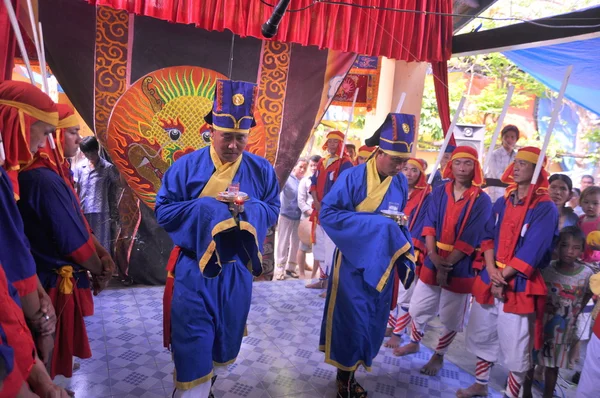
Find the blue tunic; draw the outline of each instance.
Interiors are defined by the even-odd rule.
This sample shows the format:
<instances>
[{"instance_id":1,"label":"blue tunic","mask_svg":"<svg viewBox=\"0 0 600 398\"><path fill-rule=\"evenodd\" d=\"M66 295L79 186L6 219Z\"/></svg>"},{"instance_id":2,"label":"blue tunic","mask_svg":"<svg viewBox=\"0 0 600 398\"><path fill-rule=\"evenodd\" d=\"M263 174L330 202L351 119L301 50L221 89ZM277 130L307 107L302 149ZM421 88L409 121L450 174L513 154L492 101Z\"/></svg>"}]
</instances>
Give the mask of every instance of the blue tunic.
<instances>
[{"instance_id":1,"label":"blue tunic","mask_svg":"<svg viewBox=\"0 0 600 398\"><path fill-rule=\"evenodd\" d=\"M19 173L20 198L18 205L25 227L25 232L31 243L31 251L36 263L38 276L43 287L48 290L56 287L58 272L62 266L73 266L73 275L79 288L90 289L90 282L86 271L80 264L89 259L95 252L92 237L82 214L79 208L79 204L74 192L57 173L48 168L41 167L23 171Z\"/></svg>"},{"instance_id":2,"label":"blue tunic","mask_svg":"<svg viewBox=\"0 0 600 398\"><path fill-rule=\"evenodd\" d=\"M23 222L16 203L15 203L12 184L4 169L0 166L0 240L2 247L0 251L0 261L5 271L8 280L17 290L20 296L24 296L37 290L38 281L36 274L36 265L34 259L31 254L29 243L25 235Z\"/></svg>"},{"instance_id":3,"label":"blue tunic","mask_svg":"<svg viewBox=\"0 0 600 398\"><path fill-rule=\"evenodd\" d=\"M325 361L342 370L353 371L361 364L369 369L383 342L392 297L394 269L399 273L400 280L407 289L414 279L414 258L410 234L406 227L400 227L393 221L377 213L382 209L387 209L389 201L397 203L402 210L407 202L408 187L406 177L402 174L395 176L377 209L373 212L356 212L356 207L367 197L367 167L363 164L345 171L324 198L320 216L322 225L337 247L334 257L334 268L329 283L320 339L320 349L325 352Z\"/></svg>"},{"instance_id":4,"label":"blue tunic","mask_svg":"<svg viewBox=\"0 0 600 398\"><path fill-rule=\"evenodd\" d=\"M471 292L475 276L473 265L475 257L475 251L481 244L486 235L486 226L492 210L492 204L488 195L476 187L471 187L462 197L455 201L453 193L453 181L448 181L433 189L426 213L422 234L422 241L424 245L426 235L435 237L438 248L437 252L444 258L448 257L455 248L465 254L453 267L449 274L448 285L443 288L456 293L467 294ZM430 285L438 285L436 279L437 271L429 256L427 256L420 274L421 281ZM457 236L461 229L464 222L465 226L460 236ZM465 218L470 208L470 212L466 221Z\"/></svg>"},{"instance_id":5,"label":"blue tunic","mask_svg":"<svg viewBox=\"0 0 600 398\"><path fill-rule=\"evenodd\" d=\"M247 193L251 199L245 203L245 211L239 215L239 225L233 218L226 204L208 196L199 197L215 170L210 154L210 146L184 156L174 163L165 174L162 186L157 195L155 211L158 223L169 233L175 244L181 248L174 272L174 287L171 305L171 346L175 363L177 388L186 390L210 380L213 374L213 364L221 365L233 362L239 353L250 306L253 274L258 275L262 272L261 258L262 246L268 228L276 223L279 210L279 187L273 167L261 157L245 152L233 180L240 183L240 191Z\"/></svg>"}]
</instances>

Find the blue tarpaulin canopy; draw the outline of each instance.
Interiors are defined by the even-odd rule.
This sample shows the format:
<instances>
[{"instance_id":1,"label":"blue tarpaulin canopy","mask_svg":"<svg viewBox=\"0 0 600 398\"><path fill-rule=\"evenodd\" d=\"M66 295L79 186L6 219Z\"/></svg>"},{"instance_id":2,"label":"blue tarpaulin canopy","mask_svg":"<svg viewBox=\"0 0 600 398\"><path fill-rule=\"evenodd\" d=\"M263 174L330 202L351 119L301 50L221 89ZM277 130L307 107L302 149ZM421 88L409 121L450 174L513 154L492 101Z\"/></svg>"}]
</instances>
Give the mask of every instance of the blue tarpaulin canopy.
<instances>
[{"instance_id":1,"label":"blue tarpaulin canopy","mask_svg":"<svg viewBox=\"0 0 600 398\"><path fill-rule=\"evenodd\" d=\"M502 53L520 68L553 90L559 91L566 69L570 65L574 66L565 95L570 100L596 114L600 116L600 38L589 39L528 49L510 51Z\"/></svg>"}]
</instances>

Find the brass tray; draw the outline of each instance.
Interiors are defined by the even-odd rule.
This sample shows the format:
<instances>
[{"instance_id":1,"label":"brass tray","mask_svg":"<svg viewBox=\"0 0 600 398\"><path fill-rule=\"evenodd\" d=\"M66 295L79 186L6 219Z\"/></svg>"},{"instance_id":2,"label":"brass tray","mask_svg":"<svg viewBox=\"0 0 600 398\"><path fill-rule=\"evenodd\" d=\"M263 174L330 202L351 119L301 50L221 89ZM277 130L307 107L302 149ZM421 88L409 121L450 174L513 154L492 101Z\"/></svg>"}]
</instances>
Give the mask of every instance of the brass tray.
<instances>
[{"instance_id":1,"label":"brass tray","mask_svg":"<svg viewBox=\"0 0 600 398\"><path fill-rule=\"evenodd\" d=\"M399 225L404 226L408 226L408 216L401 212L395 212L388 210L381 210L381 214L384 216L393 220Z\"/></svg>"}]
</instances>

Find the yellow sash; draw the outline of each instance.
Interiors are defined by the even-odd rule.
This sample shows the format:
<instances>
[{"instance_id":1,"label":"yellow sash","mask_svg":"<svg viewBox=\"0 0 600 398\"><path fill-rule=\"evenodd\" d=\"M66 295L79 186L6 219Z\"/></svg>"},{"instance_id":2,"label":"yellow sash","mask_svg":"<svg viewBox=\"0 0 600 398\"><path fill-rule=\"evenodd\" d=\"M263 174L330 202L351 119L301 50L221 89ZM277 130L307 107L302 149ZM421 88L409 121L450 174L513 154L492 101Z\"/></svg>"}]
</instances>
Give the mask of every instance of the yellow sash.
<instances>
[{"instance_id":1,"label":"yellow sash","mask_svg":"<svg viewBox=\"0 0 600 398\"><path fill-rule=\"evenodd\" d=\"M73 266L63 266L57 271L58 275L62 277L62 279L58 287L60 293L69 295L72 294L74 288L73 283L71 279L73 276Z\"/></svg>"},{"instance_id":2,"label":"yellow sash","mask_svg":"<svg viewBox=\"0 0 600 398\"><path fill-rule=\"evenodd\" d=\"M223 164L219 158L212 144L210 147L210 155L216 169L203 189L199 197L217 197L218 193L227 190L233 179L241 163L243 154L239 156L237 161Z\"/></svg>"},{"instance_id":3,"label":"yellow sash","mask_svg":"<svg viewBox=\"0 0 600 398\"><path fill-rule=\"evenodd\" d=\"M367 197L356 207L356 211L363 212L374 212L380 205L392 181L392 177L388 176L382 182L379 176L374 157L367 162L366 166L367 188Z\"/></svg>"},{"instance_id":4,"label":"yellow sash","mask_svg":"<svg viewBox=\"0 0 600 398\"><path fill-rule=\"evenodd\" d=\"M452 252L454 250L454 246L452 245L447 244L439 242L436 242L436 246L440 249L448 252Z\"/></svg>"}]
</instances>

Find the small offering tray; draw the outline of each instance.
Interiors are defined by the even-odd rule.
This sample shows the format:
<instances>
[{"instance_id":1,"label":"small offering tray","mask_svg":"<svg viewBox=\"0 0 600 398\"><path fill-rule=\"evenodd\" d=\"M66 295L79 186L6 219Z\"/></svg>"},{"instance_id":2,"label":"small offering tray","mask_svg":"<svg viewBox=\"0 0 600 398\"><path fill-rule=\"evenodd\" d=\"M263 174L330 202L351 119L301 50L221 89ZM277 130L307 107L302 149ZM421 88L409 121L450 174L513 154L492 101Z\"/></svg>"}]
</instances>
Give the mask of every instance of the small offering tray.
<instances>
[{"instance_id":1,"label":"small offering tray","mask_svg":"<svg viewBox=\"0 0 600 398\"><path fill-rule=\"evenodd\" d=\"M389 218L395 221L398 225L407 226L408 224L408 218L404 213L387 210L381 210L381 214L388 218Z\"/></svg>"},{"instance_id":2,"label":"small offering tray","mask_svg":"<svg viewBox=\"0 0 600 398\"><path fill-rule=\"evenodd\" d=\"M243 192L233 193L231 193L227 191L224 191L219 193L216 199L222 202L229 203L233 203L239 196L243 201L247 201L249 199L249 195Z\"/></svg>"}]
</instances>

